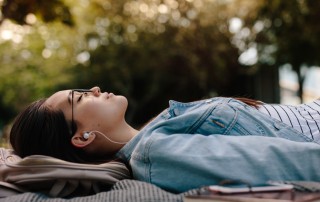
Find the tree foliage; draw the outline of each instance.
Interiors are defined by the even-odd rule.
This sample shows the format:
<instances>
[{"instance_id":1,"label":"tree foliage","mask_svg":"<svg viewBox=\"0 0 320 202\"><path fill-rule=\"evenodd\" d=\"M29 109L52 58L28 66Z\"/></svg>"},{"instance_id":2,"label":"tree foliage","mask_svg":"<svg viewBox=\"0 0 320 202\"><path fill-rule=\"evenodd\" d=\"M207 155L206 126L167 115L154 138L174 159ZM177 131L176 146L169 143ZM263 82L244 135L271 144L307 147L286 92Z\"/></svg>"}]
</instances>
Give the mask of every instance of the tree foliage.
<instances>
[{"instance_id":1,"label":"tree foliage","mask_svg":"<svg viewBox=\"0 0 320 202\"><path fill-rule=\"evenodd\" d=\"M12 20L19 24L23 25L25 24L29 24L28 19L27 20L28 15L32 13L45 22L61 21L63 23L69 26L73 26L73 20L69 8L63 1L59 0L4 0L1 8L2 18L0 22L3 22L3 20L8 19Z\"/></svg>"},{"instance_id":2,"label":"tree foliage","mask_svg":"<svg viewBox=\"0 0 320 202\"><path fill-rule=\"evenodd\" d=\"M320 42L319 38L320 30L317 20L320 16L319 10L320 8L320 2L311 0L298 0L290 1L272 0L270 1L260 1L258 12L251 18L246 18L246 26L253 28L259 26L261 27L259 32L253 34L255 38L249 43L256 42L260 55L260 63L266 63L271 62L272 65L279 66L286 64L290 64L297 73L299 78L299 95L302 99L302 93L304 78L304 76L301 72L301 67L304 66L310 67L320 65Z\"/></svg>"}]
</instances>

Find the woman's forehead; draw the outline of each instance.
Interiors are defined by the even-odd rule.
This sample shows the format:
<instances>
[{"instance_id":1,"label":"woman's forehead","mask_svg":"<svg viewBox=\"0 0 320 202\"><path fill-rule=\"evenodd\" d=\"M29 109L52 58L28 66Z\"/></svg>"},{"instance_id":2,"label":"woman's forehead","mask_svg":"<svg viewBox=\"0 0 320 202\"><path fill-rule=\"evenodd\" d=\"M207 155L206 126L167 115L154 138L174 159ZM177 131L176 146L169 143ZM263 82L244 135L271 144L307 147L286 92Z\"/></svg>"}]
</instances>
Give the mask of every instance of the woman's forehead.
<instances>
[{"instance_id":1,"label":"woman's forehead","mask_svg":"<svg viewBox=\"0 0 320 202\"><path fill-rule=\"evenodd\" d=\"M64 107L69 104L68 100L70 92L70 90L62 90L64 91L59 91L50 96L46 101L46 104L50 106L55 108L57 107L61 108Z\"/></svg>"}]
</instances>

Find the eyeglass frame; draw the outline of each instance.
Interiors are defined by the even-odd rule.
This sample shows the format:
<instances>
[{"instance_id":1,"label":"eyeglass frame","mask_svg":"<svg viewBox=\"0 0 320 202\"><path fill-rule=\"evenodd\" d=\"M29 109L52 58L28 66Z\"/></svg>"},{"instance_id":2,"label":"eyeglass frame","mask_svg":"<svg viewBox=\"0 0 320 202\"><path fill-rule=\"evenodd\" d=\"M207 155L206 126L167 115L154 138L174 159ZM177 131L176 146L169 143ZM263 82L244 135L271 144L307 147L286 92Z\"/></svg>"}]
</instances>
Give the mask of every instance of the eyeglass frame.
<instances>
[{"instance_id":1,"label":"eyeglass frame","mask_svg":"<svg viewBox=\"0 0 320 202\"><path fill-rule=\"evenodd\" d=\"M73 136L76 131L75 130L75 125L76 125L74 121L74 92L84 93L87 92L93 92L93 90L87 89L71 89L71 136Z\"/></svg>"}]
</instances>

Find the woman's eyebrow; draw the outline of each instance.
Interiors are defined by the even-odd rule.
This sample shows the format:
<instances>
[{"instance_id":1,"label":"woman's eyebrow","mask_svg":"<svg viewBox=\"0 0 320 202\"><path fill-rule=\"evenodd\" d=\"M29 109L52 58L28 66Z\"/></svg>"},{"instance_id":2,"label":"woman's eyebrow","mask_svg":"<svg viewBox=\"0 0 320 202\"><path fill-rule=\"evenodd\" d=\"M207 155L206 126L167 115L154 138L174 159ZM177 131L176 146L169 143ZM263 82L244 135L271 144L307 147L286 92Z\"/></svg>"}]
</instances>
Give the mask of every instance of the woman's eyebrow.
<instances>
[{"instance_id":1,"label":"woman's eyebrow","mask_svg":"<svg viewBox=\"0 0 320 202\"><path fill-rule=\"evenodd\" d=\"M68 103L71 104L71 101L72 91L71 89L68 95Z\"/></svg>"}]
</instances>

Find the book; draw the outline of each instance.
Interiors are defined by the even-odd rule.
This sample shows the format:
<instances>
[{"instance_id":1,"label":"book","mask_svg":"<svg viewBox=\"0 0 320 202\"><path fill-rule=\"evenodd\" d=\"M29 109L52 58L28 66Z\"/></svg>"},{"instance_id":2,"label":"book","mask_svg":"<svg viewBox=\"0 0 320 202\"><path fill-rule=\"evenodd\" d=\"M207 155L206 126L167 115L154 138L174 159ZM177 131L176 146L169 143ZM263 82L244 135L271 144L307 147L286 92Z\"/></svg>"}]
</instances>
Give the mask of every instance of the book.
<instances>
[{"instance_id":1,"label":"book","mask_svg":"<svg viewBox=\"0 0 320 202\"><path fill-rule=\"evenodd\" d=\"M218 188L221 186L208 186L201 189L197 193L193 194L189 194L184 196L184 202L320 202L320 192L305 192L297 191L292 188L288 187L283 187L279 189L275 188L263 188L265 189L251 187L249 191L240 190L234 191L230 191L230 189L223 189L226 187Z\"/></svg>"},{"instance_id":2,"label":"book","mask_svg":"<svg viewBox=\"0 0 320 202\"><path fill-rule=\"evenodd\" d=\"M281 192L275 193L264 192L266 193L244 194L222 194L224 195L216 194L208 194L188 195L184 196L184 202L293 202L294 200L293 195L292 197L290 193Z\"/></svg>"},{"instance_id":3,"label":"book","mask_svg":"<svg viewBox=\"0 0 320 202\"><path fill-rule=\"evenodd\" d=\"M293 202L293 200L280 199L264 198L258 198L243 196L223 196L219 195L211 196L202 196L189 195L185 196L183 201L186 202Z\"/></svg>"}]
</instances>

